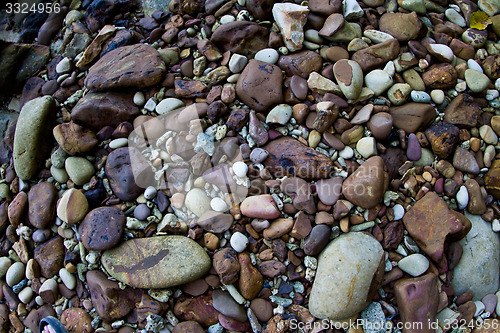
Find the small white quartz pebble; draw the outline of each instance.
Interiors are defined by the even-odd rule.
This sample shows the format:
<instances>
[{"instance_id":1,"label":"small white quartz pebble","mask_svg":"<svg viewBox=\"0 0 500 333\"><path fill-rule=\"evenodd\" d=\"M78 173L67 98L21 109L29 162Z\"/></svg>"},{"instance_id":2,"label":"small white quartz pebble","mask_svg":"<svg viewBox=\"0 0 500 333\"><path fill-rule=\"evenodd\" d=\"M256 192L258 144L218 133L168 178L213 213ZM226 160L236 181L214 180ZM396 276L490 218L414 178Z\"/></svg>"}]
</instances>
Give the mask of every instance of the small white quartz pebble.
<instances>
[{"instance_id":1,"label":"small white quartz pebble","mask_svg":"<svg viewBox=\"0 0 500 333\"><path fill-rule=\"evenodd\" d=\"M241 233L240 232L236 232L234 233L233 233L230 240L230 244L233 249L237 252L239 253L243 252L246 248L249 242L247 237Z\"/></svg>"},{"instance_id":2,"label":"small white quartz pebble","mask_svg":"<svg viewBox=\"0 0 500 333\"><path fill-rule=\"evenodd\" d=\"M210 205L213 210L219 212L223 212L227 210L228 209L228 205L226 203L222 198L216 197L211 200Z\"/></svg>"},{"instance_id":3,"label":"small white quartz pebble","mask_svg":"<svg viewBox=\"0 0 500 333\"><path fill-rule=\"evenodd\" d=\"M443 103L445 98L445 95L443 91L439 89L435 89L431 91L430 95L433 102L439 105Z\"/></svg>"},{"instance_id":4,"label":"small white quartz pebble","mask_svg":"<svg viewBox=\"0 0 500 333\"><path fill-rule=\"evenodd\" d=\"M339 152L339 156L343 158L344 159L349 159L353 157L354 153L353 149L351 147L347 146L343 149L343 150Z\"/></svg>"},{"instance_id":5,"label":"small white quartz pebble","mask_svg":"<svg viewBox=\"0 0 500 333\"><path fill-rule=\"evenodd\" d=\"M128 145L128 139L126 138L119 138L112 140L109 144L109 148L114 149L121 148L119 147L124 147Z\"/></svg>"},{"instance_id":6,"label":"small white quartz pebble","mask_svg":"<svg viewBox=\"0 0 500 333\"><path fill-rule=\"evenodd\" d=\"M139 91L135 93L133 99L134 104L138 106L143 106L145 103L145 97L143 92Z\"/></svg>"},{"instance_id":7,"label":"small white quartz pebble","mask_svg":"<svg viewBox=\"0 0 500 333\"><path fill-rule=\"evenodd\" d=\"M492 230L495 232L500 232L500 220L496 219L495 218L492 222Z\"/></svg>"},{"instance_id":8,"label":"small white quartz pebble","mask_svg":"<svg viewBox=\"0 0 500 333\"><path fill-rule=\"evenodd\" d=\"M456 195L456 201L457 199L458 208L461 210L468 206L467 205L469 200L469 195L466 187L462 185Z\"/></svg>"},{"instance_id":9,"label":"small white quartz pebble","mask_svg":"<svg viewBox=\"0 0 500 333\"><path fill-rule=\"evenodd\" d=\"M228 62L228 67L232 73L237 73L241 72L247 63L247 57L237 54L233 54L230 59L229 64Z\"/></svg>"},{"instance_id":10,"label":"small white quartz pebble","mask_svg":"<svg viewBox=\"0 0 500 333\"><path fill-rule=\"evenodd\" d=\"M362 138L357 142L356 149L364 158L368 158L376 154L377 153L376 142L374 138L372 137L365 137L363 138Z\"/></svg>"},{"instance_id":11,"label":"small white quartz pebble","mask_svg":"<svg viewBox=\"0 0 500 333\"><path fill-rule=\"evenodd\" d=\"M30 302L33 297L34 294L32 288L28 286L19 292L18 297L20 301L24 304L26 304Z\"/></svg>"},{"instance_id":12,"label":"small white quartz pebble","mask_svg":"<svg viewBox=\"0 0 500 333\"><path fill-rule=\"evenodd\" d=\"M405 213L405 211L402 205L398 204L397 204L393 207L394 215L394 221L400 220L404 215Z\"/></svg>"},{"instance_id":13,"label":"small white quartz pebble","mask_svg":"<svg viewBox=\"0 0 500 333\"><path fill-rule=\"evenodd\" d=\"M485 306L483 302L479 301L474 301L474 302L476 309L474 316L475 317L479 316L480 315L484 312L485 308Z\"/></svg>"},{"instance_id":14,"label":"small white quartz pebble","mask_svg":"<svg viewBox=\"0 0 500 333\"><path fill-rule=\"evenodd\" d=\"M240 177L241 178L246 176L248 171L248 167L244 162L240 161L233 163L233 170L236 176Z\"/></svg>"},{"instance_id":15,"label":"small white quartz pebble","mask_svg":"<svg viewBox=\"0 0 500 333\"><path fill-rule=\"evenodd\" d=\"M483 73L483 70L481 66L473 59L469 59L467 62L467 65L469 69L473 69L479 71L481 73Z\"/></svg>"},{"instance_id":16,"label":"small white quartz pebble","mask_svg":"<svg viewBox=\"0 0 500 333\"><path fill-rule=\"evenodd\" d=\"M147 187L144 193L144 197L148 200L150 200L154 198L156 196L157 192L156 188L152 186L148 186L150 187Z\"/></svg>"},{"instance_id":17,"label":"small white quartz pebble","mask_svg":"<svg viewBox=\"0 0 500 333\"><path fill-rule=\"evenodd\" d=\"M279 53L274 49L270 48L266 48L259 51L255 54L254 59L257 60L272 64L274 64L278 61L279 55Z\"/></svg>"},{"instance_id":18,"label":"small white quartz pebble","mask_svg":"<svg viewBox=\"0 0 500 333\"><path fill-rule=\"evenodd\" d=\"M405 272L415 277L423 274L429 267L429 261L424 255L417 253L408 256L402 259L398 263L398 267Z\"/></svg>"},{"instance_id":19,"label":"small white quartz pebble","mask_svg":"<svg viewBox=\"0 0 500 333\"><path fill-rule=\"evenodd\" d=\"M19 283L24 278L25 274L25 265L21 262L15 262L15 263L11 265L7 271L5 280L10 287L12 287Z\"/></svg>"}]
</instances>

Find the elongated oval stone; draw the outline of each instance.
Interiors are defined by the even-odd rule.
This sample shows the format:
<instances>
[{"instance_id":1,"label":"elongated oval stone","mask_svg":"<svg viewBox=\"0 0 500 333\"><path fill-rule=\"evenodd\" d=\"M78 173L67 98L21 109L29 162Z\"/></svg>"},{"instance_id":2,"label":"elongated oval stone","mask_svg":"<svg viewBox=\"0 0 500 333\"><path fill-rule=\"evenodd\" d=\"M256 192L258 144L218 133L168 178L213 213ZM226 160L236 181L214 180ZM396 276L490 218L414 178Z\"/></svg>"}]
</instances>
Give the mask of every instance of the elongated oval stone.
<instances>
[{"instance_id":1,"label":"elongated oval stone","mask_svg":"<svg viewBox=\"0 0 500 333\"><path fill-rule=\"evenodd\" d=\"M146 238L134 239L126 241L116 248L104 252L102 258L102 264L109 274L121 282L133 287L151 289L166 288L183 284L198 279L208 272L211 266L211 260L201 246L189 238L182 236L161 236Z\"/></svg>"}]
</instances>

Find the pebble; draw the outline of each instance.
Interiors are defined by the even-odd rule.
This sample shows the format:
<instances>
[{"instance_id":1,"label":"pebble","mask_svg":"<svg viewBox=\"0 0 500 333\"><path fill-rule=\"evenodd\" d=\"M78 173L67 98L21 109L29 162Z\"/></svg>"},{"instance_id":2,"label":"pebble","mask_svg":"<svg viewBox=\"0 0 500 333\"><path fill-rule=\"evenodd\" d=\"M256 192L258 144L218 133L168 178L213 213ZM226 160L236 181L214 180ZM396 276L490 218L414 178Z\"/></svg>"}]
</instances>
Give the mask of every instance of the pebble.
<instances>
[{"instance_id":1,"label":"pebble","mask_svg":"<svg viewBox=\"0 0 500 333\"><path fill-rule=\"evenodd\" d=\"M198 188L194 188L189 191L186 195L184 202L185 206L192 212L199 217L204 213L210 209L210 200L204 191Z\"/></svg>"},{"instance_id":2,"label":"pebble","mask_svg":"<svg viewBox=\"0 0 500 333\"><path fill-rule=\"evenodd\" d=\"M364 137L359 140L356 145L356 150L366 159L376 154L377 152L376 144L376 140L372 137Z\"/></svg>"},{"instance_id":3,"label":"pebble","mask_svg":"<svg viewBox=\"0 0 500 333\"><path fill-rule=\"evenodd\" d=\"M292 107L286 104L279 104L271 110L268 114L266 118L266 123L270 124L273 123L284 125L289 121L291 117L293 112Z\"/></svg>"},{"instance_id":4,"label":"pebble","mask_svg":"<svg viewBox=\"0 0 500 333\"><path fill-rule=\"evenodd\" d=\"M246 248L249 242L248 238L240 232L236 232L232 234L230 241L231 246L235 251L239 253L243 252Z\"/></svg>"},{"instance_id":5,"label":"pebble","mask_svg":"<svg viewBox=\"0 0 500 333\"><path fill-rule=\"evenodd\" d=\"M365 75L365 85L374 92L375 96L379 96L393 85L393 81L389 74L382 70L374 70Z\"/></svg>"},{"instance_id":6,"label":"pebble","mask_svg":"<svg viewBox=\"0 0 500 333\"><path fill-rule=\"evenodd\" d=\"M156 188L152 186L149 186L145 189L144 194L145 199L150 200L151 200L156 197L157 193L157 192Z\"/></svg>"},{"instance_id":7,"label":"pebble","mask_svg":"<svg viewBox=\"0 0 500 333\"><path fill-rule=\"evenodd\" d=\"M247 57L236 53L231 56L228 66L229 70L233 73L240 73L246 65L248 61Z\"/></svg>"},{"instance_id":8,"label":"pebble","mask_svg":"<svg viewBox=\"0 0 500 333\"><path fill-rule=\"evenodd\" d=\"M479 133L481 137L487 144L496 145L498 142L498 137L497 135L490 126L486 125L482 125L479 129Z\"/></svg>"},{"instance_id":9,"label":"pebble","mask_svg":"<svg viewBox=\"0 0 500 333\"><path fill-rule=\"evenodd\" d=\"M389 99L393 105L400 105L406 102L410 96L413 92L410 85L406 83L397 83L392 86L388 89L387 95Z\"/></svg>"},{"instance_id":10,"label":"pebble","mask_svg":"<svg viewBox=\"0 0 500 333\"><path fill-rule=\"evenodd\" d=\"M0 257L0 278L3 278L6 274L8 270L12 263L10 259L6 257Z\"/></svg>"},{"instance_id":11,"label":"pebble","mask_svg":"<svg viewBox=\"0 0 500 333\"><path fill-rule=\"evenodd\" d=\"M456 10L452 8L448 8L447 10L446 8L445 14L446 18L453 23L456 24L462 28L464 28L468 25L467 24L465 20Z\"/></svg>"},{"instance_id":12,"label":"pebble","mask_svg":"<svg viewBox=\"0 0 500 333\"><path fill-rule=\"evenodd\" d=\"M139 220L146 220L149 215L150 217L151 212L150 208L145 204L139 204L134 210L134 217L138 219Z\"/></svg>"},{"instance_id":13,"label":"pebble","mask_svg":"<svg viewBox=\"0 0 500 333\"><path fill-rule=\"evenodd\" d=\"M430 92L430 95L433 102L439 105L443 103L445 99L445 95L443 91L439 89L435 89Z\"/></svg>"},{"instance_id":14,"label":"pebble","mask_svg":"<svg viewBox=\"0 0 500 333\"><path fill-rule=\"evenodd\" d=\"M146 102L144 93L140 91L139 91L135 93L133 99L134 104L140 107L142 107L145 103Z\"/></svg>"},{"instance_id":15,"label":"pebble","mask_svg":"<svg viewBox=\"0 0 500 333\"><path fill-rule=\"evenodd\" d=\"M279 54L275 49L270 48L266 48L259 51L255 54L254 59L257 60L267 63L272 64L274 64L278 62Z\"/></svg>"},{"instance_id":16,"label":"pebble","mask_svg":"<svg viewBox=\"0 0 500 333\"><path fill-rule=\"evenodd\" d=\"M401 259L398 263L398 267L406 273L407 273L414 277L419 276L426 272L430 264L428 259L424 255L417 253L415 253Z\"/></svg>"},{"instance_id":17,"label":"pebble","mask_svg":"<svg viewBox=\"0 0 500 333\"><path fill-rule=\"evenodd\" d=\"M24 304L28 304L32 299L34 295L34 293L31 287L27 286L29 287L26 287L22 290L19 292L18 297L20 301Z\"/></svg>"},{"instance_id":18,"label":"pebble","mask_svg":"<svg viewBox=\"0 0 500 333\"><path fill-rule=\"evenodd\" d=\"M5 280L10 287L12 287L16 285L23 280L23 279L25 275L25 265L21 262L14 262L9 268L6 273Z\"/></svg>"},{"instance_id":19,"label":"pebble","mask_svg":"<svg viewBox=\"0 0 500 333\"><path fill-rule=\"evenodd\" d=\"M128 138L119 138L112 140L109 144L109 148L114 149L115 149L128 146Z\"/></svg>"},{"instance_id":20,"label":"pebble","mask_svg":"<svg viewBox=\"0 0 500 333\"><path fill-rule=\"evenodd\" d=\"M233 164L232 169L235 175L238 177L242 178L246 176L248 171L248 167L245 162L240 161L238 161Z\"/></svg>"},{"instance_id":21,"label":"pebble","mask_svg":"<svg viewBox=\"0 0 500 333\"><path fill-rule=\"evenodd\" d=\"M269 155L269 153L265 150L261 148L254 148L250 154L250 160L254 163L262 163Z\"/></svg>"},{"instance_id":22,"label":"pebble","mask_svg":"<svg viewBox=\"0 0 500 333\"><path fill-rule=\"evenodd\" d=\"M394 221L397 221L402 219L405 213L404 207L402 205L398 204L397 204L393 206L394 216Z\"/></svg>"},{"instance_id":23,"label":"pebble","mask_svg":"<svg viewBox=\"0 0 500 333\"><path fill-rule=\"evenodd\" d=\"M83 185L88 182L95 172L94 165L93 167L92 163L85 158L81 157L72 157L67 158L65 162L65 169L69 177L75 184L79 186Z\"/></svg>"},{"instance_id":24,"label":"pebble","mask_svg":"<svg viewBox=\"0 0 500 333\"><path fill-rule=\"evenodd\" d=\"M64 284L68 289L72 290L76 288L76 277L72 274L65 269L67 268L63 268L59 270L59 276Z\"/></svg>"},{"instance_id":25,"label":"pebble","mask_svg":"<svg viewBox=\"0 0 500 333\"><path fill-rule=\"evenodd\" d=\"M63 74L68 73L71 71L72 67L72 62L70 58L66 57L65 57L57 64L56 68L56 72L59 74Z\"/></svg>"},{"instance_id":26,"label":"pebble","mask_svg":"<svg viewBox=\"0 0 500 333\"><path fill-rule=\"evenodd\" d=\"M484 74L474 69L467 69L465 72L465 80L470 90L476 93L479 93L485 90L489 86L490 82L489 78Z\"/></svg>"},{"instance_id":27,"label":"pebble","mask_svg":"<svg viewBox=\"0 0 500 333\"><path fill-rule=\"evenodd\" d=\"M229 207L223 199L216 197L217 198L213 198L210 202L210 206L214 211L219 212L223 212L227 211Z\"/></svg>"},{"instance_id":28,"label":"pebble","mask_svg":"<svg viewBox=\"0 0 500 333\"><path fill-rule=\"evenodd\" d=\"M185 104L182 100L175 98L166 98L156 105L156 108L152 110L156 110L159 115L164 115L184 106L185 106Z\"/></svg>"},{"instance_id":29,"label":"pebble","mask_svg":"<svg viewBox=\"0 0 500 333\"><path fill-rule=\"evenodd\" d=\"M354 151L351 147L347 146L344 149L339 152L339 156L345 159L349 159L353 157L354 155Z\"/></svg>"},{"instance_id":30,"label":"pebble","mask_svg":"<svg viewBox=\"0 0 500 333\"><path fill-rule=\"evenodd\" d=\"M418 91L415 90L411 91L411 100L412 98L413 102L422 103L429 103L431 100L431 96L427 93L423 91Z\"/></svg>"}]
</instances>

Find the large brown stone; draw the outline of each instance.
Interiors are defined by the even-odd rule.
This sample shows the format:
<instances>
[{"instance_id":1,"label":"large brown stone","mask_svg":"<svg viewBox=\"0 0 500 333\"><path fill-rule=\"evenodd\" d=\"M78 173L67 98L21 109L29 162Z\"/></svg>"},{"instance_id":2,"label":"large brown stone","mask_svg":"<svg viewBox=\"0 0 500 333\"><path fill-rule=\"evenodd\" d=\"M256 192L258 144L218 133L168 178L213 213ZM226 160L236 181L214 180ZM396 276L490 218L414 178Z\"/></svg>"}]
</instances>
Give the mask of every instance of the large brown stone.
<instances>
[{"instance_id":1,"label":"large brown stone","mask_svg":"<svg viewBox=\"0 0 500 333\"><path fill-rule=\"evenodd\" d=\"M106 126L116 127L121 123L129 120L139 114L139 109L133 102L133 93L111 92L90 92L80 99L73 109L71 115L73 121L97 132L102 128Z\"/></svg>"},{"instance_id":2,"label":"large brown stone","mask_svg":"<svg viewBox=\"0 0 500 333\"><path fill-rule=\"evenodd\" d=\"M290 55L284 55L280 56L279 60L277 65L284 71L287 76L297 75L307 80L311 72L317 72L321 70L323 62L321 57L318 53L311 51L305 50L300 52L294 53Z\"/></svg>"},{"instance_id":3,"label":"large brown stone","mask_svg":"<svg viewBox=\"0 0 500 333\"><path fill-rule=\"evenodd\" d=\"M398 128L404 130L407 134L416 132L425 129L433 122L437 115L434 107L430 104L410 102L400 106L390 108L390 113L393 119L393 125Z\"/></svg>"},{"instance_id":4,"label":"large brown stone","mask_svg":"<svg viewBox=\"0 0 500 333\"><path fill-rule=\"evenodd\" d=\"M449 89L454 88L457 83L457 73L454 67L447 63L440 63L431 66L423 73L422 78L426 87L429 89Z\"/></svg>"},{"instance_id":5,"label":"large brown stone","mask_svg":"<svg viewBox=\"0 0 500 333\"><path fill-rule=\"evenodd\" d=\"M352 55L351 59L357 62L365 72L369 71L378 67L382 66L390 60L394 59L399 55L400 47L399 43L397 39L391 39L391 40L365 48L361 50L357 51Z\"/></svg>"},{"instance_id":6,"label":"large brown stone","mask_svg":"<svg viewBox=\"0 0 500 333\"><path fill-rule=\"evenodd\" d=\"M224 52L229 51L247 56L252 56L260 50L267 47L269 31L264 27L253 22L243 21L234 21L219 26L212 35L211 41L219 47Z\"/></svg>"},{"instance_id":7,"label":"large brown stone","mask_svg":"<svg viewBox=\"0 0 500 333\"><path fill-rule=\"evenodd\" d=\"M106 54L91 67L85 80L85 85L88 89L98 91L131 87L141 88L154 86L160 82L166 70L166 66L157 50L146 44L137 44L133 45L120 47Z\"/></svg>"},{"instance_id":8,"label":"large brown stone","mask_svg":"<svg viewBox=\"0 0 500 333\"><path fill-rule=\"evenodd\" d=\"M342 192L346 199L359 206L367 209L375 207L381 200L388 186L389 177L383 159L378 156L374 156L365 161L362 165L343 182L343 187Z\"/></svg>"},{"instance_id":9,"label":"large brown stone","mask_svg":"<svg viewBox=\"0 0 500 333\"><path fill-rule=\"evenodd\" d=\"M477 102L475 102L473 97L467 94L460 94L451 101L451 102L446 108L444 112L445 113L444 120L448 123L455 125L459 127L475 127L478 119L481 112L480 108Z\"/></svg>"},{"instance_id":10,"label":"large brown stone","mask_svg":"<svg viewBox=\"0 0 500 333\"><path fill-rule=\"evenodd\" d=\"M83 127L73 122L69 122L58 125L53 129L53 134L56 140L63 150L72 155L79 154L83 154L88 152L96 146L98 142L95 135L91 130L83 128Z\"/></svg>"},{"instance_id":11,"label":"large brown stone","mask_svg":"<svg viewBox=\"0 0 500 333\"><path fill-rule=\"evenodd\" d=\"M416 202L406 213L403 218L403 222L410 235L416 242L419 246L434 262L439 263L443 259L445 240L458 240L462 238L467 234L471 227L470 221L463 215L450 209L446 203L438 195L433 192L428 192L425 196Z\"/></svg>"},{"instance_id":12,"label":"large brown stone","mask_svg":"<svg viewBox=\"0 0 500 333\"><path fill-rule=\"evenodd\" d=\"M203 295L193 298L188 298L184 296L180 297L175 304L174 308L174 312L175 316L185 321L193 320L201 324L202 326L207 327L215 324L218 322L218 318L219 312L213 307L212 296L212 292L210 291Z\"/></svg>"},{"instance_id":13,"label":"large brown stone","mask_svg":"<svg viewBox=\"0 0 500 333\"><path fill-rule=\"evenodd\" d=\"M56 205L58 197L56 188L53 184L46 182L42 182L32 187L28 194L28 198L29 210L28 215L30 223L37 228L42 229L48 228L54 223L56 212Z\"/></svg>"},{"instance_id":14,"label":"large brown stone","mask_svg":"<svg viewBox=\"0 0 500 333\"><path fill-rule=\"evenodd\" d=\"M288 175L299 177L308 180L314 180L324 178L328 178L333 168L333 163L327 156L311 148L304 145L295 139L288 137L283 137L270 142L264 147L269 153L268 158L264 161L264 165L277 177Z\"/></svg>"},{"instance_id":15,"label":"large brown stone","mask_svg":"<svg viewBox=\"0 0 500 333\"><path fill-rule=\"evenodd\" d=\"M40 267L40 272L42 276L46 278L50 278L57 274L63 266L65 253L64 252L63 238L57 236L37 246L34 251L34 258L38 263Z\"/></svg>"},{"instance_id":16,"label":"large brown stone","mask_svg":"<svg viewBox=\"0 0 500 333\"><path fill-rule=\"evenodd\" d=\"M91 297L93 306L96 310L99 316L106 322L112 322L121 318L129 313L141 299L142 294L141 290L128 287L121 289L118 282L109 280L103 272L99 270L94 270L87 272L86 277L88 287Z\"/></svg>"},{"instance_id":17,"label":"large brown stone","mask_svg":"<svg viewBox=\"0 0 500 333\"><path fill-rule=\"evenodd\" d=\"M431 272L425 275L413 278L408 278L399 280L395 283L394 290L398 307L400 310L401 318L404 323L403 328L403 333L432 333L436 331L431 325L435 323L439 304L439 293L437 280L437 276Z\"/></svg>"},{"instance_id":18,"label":"large brown stone","mask_svg":"<svg viewBox=\"0 0 500 333\"><path fill-rule=\"evenodd\" d=\"M214 254L213 259L213 266L219 277L222 283L227 284L231 284L237 281L239 277L240 265L238 258L238 253L231 248L224 248Z\"/></svg>"},{"instance_id":19,"label":"large brown stone","mask_svg":"<svg viewBox=\"0 0 500 333\"><path fill-rule=\"evenodd\" d=\"M251 108L258 112L268 112L273 105L281 103L283 99L282 86L283 79L280 68L274 65L255 60L250 60L250 61L243 71L236 84L236 92L239 99Z\"/></svg>"},{"instance_id":20,"label":"large brown stone","mask_svg":"<svg viewBox=\"0 0 500 333\"><path fill-rule=\"evenodd\" d=\"M454 125L444 122L436 122L425 131L425 134L430 144L431 144L432 150L439 158L445 159L452 154L459 143L459 128Z\"/></svg>"},{"instance_id":21,"label":"large brown stone","mask_svg":"<svg viewBox=\"0 0 500 333\"><path fill-rule=\"evenodd\" d=\"M417 38L421 30L424 25L415 12L413 12L408 14L404 13L386 13L380 17L379 22L379 29L395 37L398 41L402 42L406 42Z\"/></svg>"}]
</instances>

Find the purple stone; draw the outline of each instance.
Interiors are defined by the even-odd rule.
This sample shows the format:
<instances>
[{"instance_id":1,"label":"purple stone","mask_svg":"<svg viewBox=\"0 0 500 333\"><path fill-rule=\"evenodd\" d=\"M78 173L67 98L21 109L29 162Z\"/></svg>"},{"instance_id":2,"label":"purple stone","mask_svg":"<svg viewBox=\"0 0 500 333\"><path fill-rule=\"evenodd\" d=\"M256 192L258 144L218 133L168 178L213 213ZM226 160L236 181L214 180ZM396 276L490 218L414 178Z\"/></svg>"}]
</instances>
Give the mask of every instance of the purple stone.
<instances>
[{"instance_id":1,"label":"purple stone","mask_svg":"<svg viewBox=\"0 0 500 333\"><path fill-rule=\"evenodd\" d=\"M495 313L495 310L498 300L497 296L494 294L489 294L485 296L484 296L481 301L484 303L485 307L485 312L489 312L491 314Z\"/></svg>"},{"instance_id":2,"label":"purple stone","mask_svg":"<svg viewBox=\"0 0 500 333\"><path fill-rule=\"evenodd\" d=\"M414 133L411 133L408 138L407 149L407 155L408 159L412 161L416 161L420 160L421 156L421 147L417 137Z\"/></svg>"},{"instance_id":3,"label":"purple stone","mask_svg":"<svg viewBox=\"0 0 500 333\"><path fill-rule=\"evenodd\" d=\"M306 99L308 90L307 80L297 75L293 75L291 79L290 87L293 93L298 99L302 100Z\"/></svg>"},{"instance_id":4,"label":"purple stone","mask_svg":"<svg viewBox=\"0 0 500 333\"><path fill-rule=\"evenodd\" d=\"M434 186L435 190L437 194L442 194L444 191L444 178L439 178L436 182Z\"/></svg>"},{"instance_id":5,"label":"purple stone","mask_svg":"<svg viewBox=\"0 0 500 333\"><path fill-rule=\"evenodd\" d=\"M148 216L149 216L151 212L149 207L145 204L139 204L134 210L134 217L140 220L146 220Z\"/></svg>"}]
</instances>

